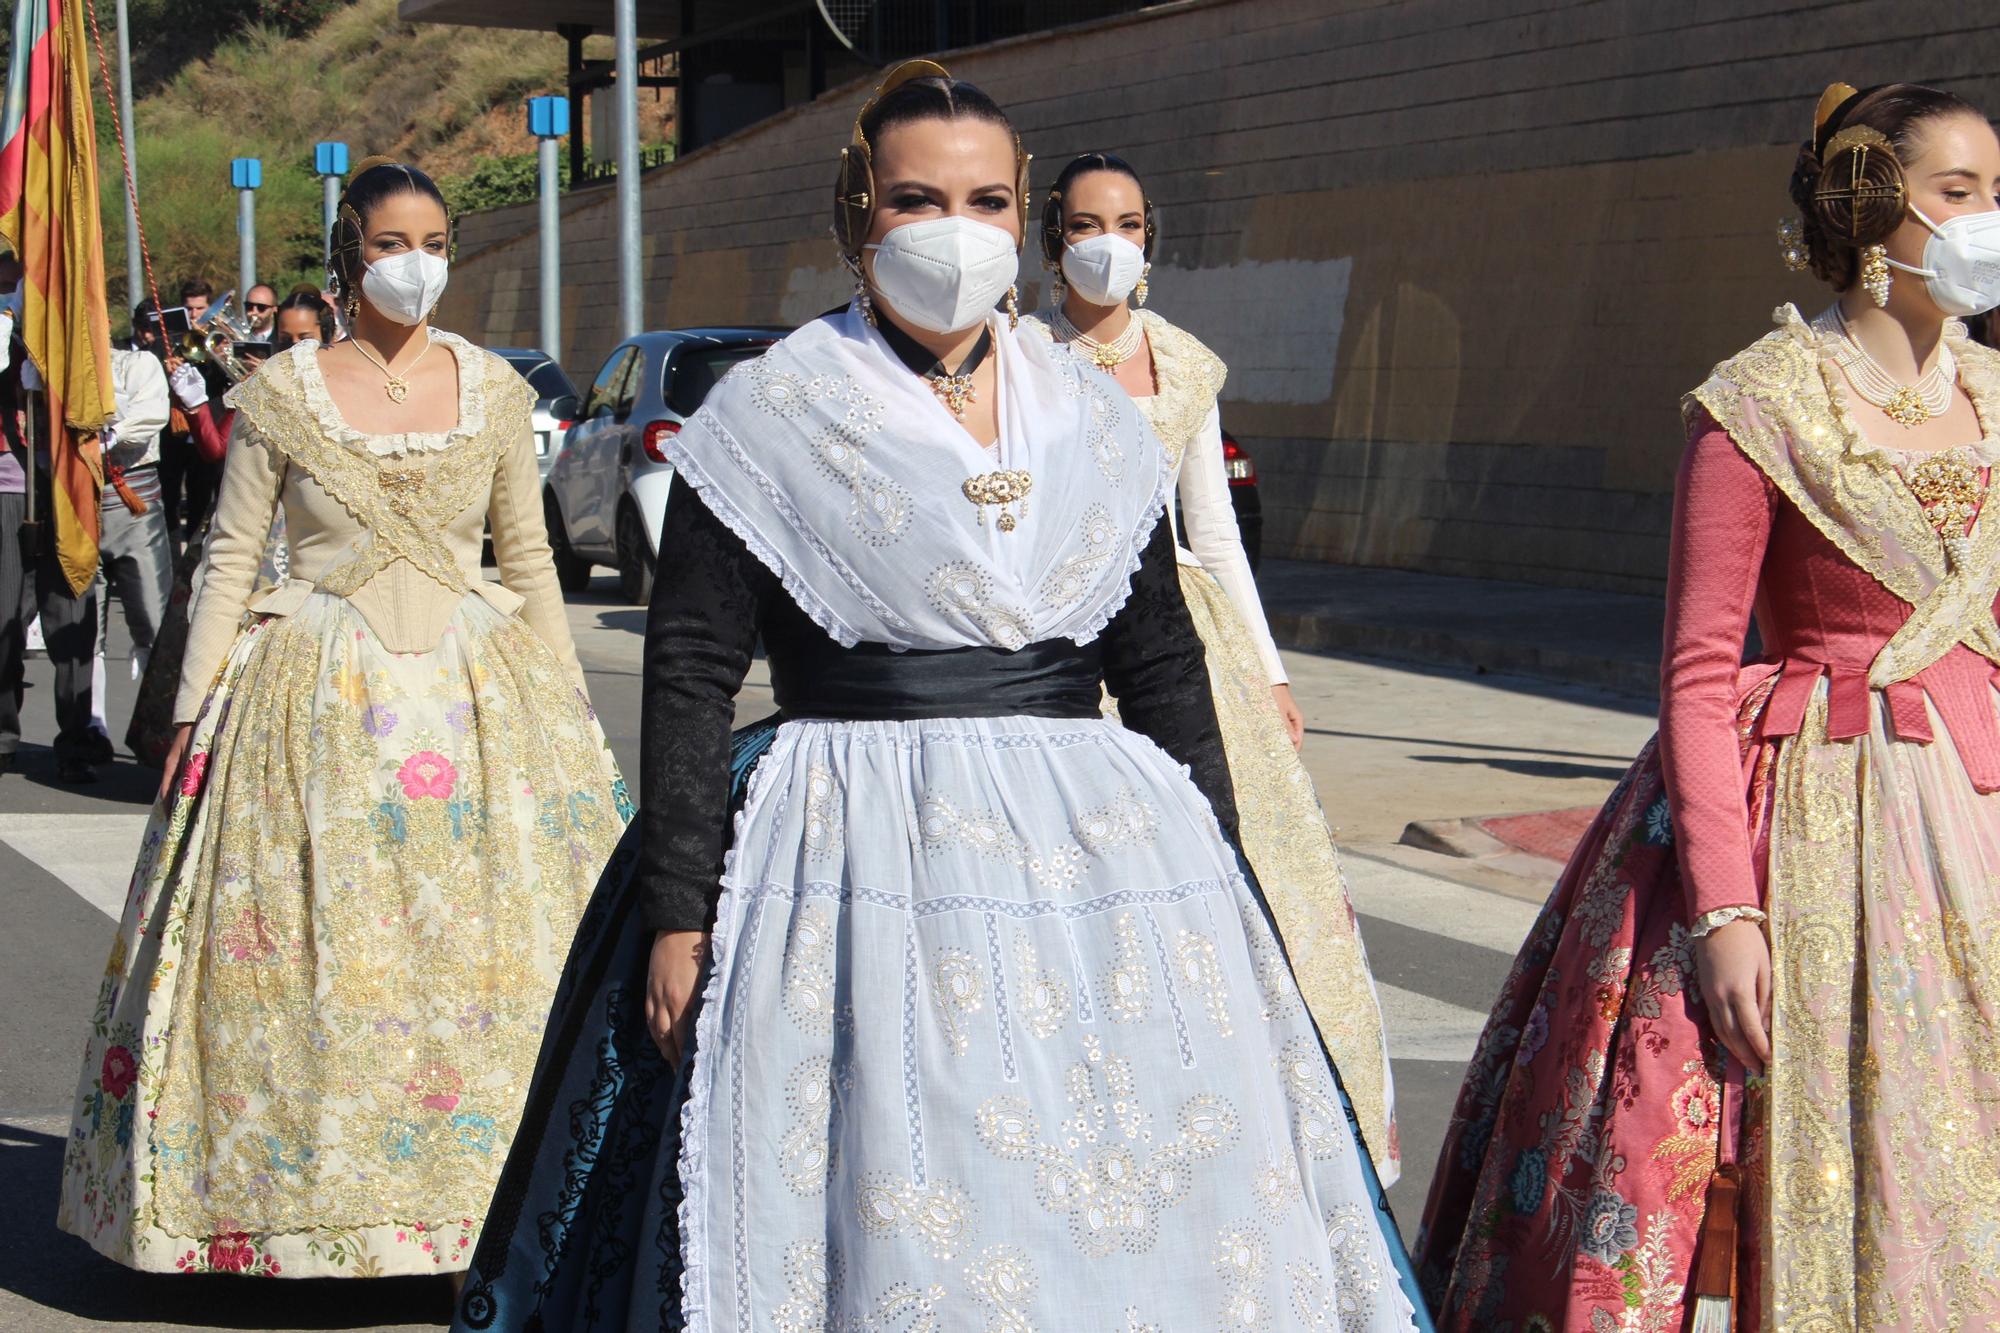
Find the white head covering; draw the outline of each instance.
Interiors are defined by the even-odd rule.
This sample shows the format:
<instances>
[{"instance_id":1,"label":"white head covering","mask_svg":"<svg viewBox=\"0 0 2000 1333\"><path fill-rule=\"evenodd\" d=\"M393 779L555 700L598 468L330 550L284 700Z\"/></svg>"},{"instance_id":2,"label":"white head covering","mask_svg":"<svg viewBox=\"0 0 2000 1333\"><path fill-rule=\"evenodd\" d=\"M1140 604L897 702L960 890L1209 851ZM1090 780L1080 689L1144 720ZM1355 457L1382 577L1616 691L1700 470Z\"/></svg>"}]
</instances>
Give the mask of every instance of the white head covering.
<instances>
[{"instance_id":1,"label":"white head covering","mask_svg":"<svg viewBox=\"0 0 2000 1333\"><path fill-rule=\"evenodd\" d=\"M732 371L666 448L681 476L772 571L801 609L844 646L867 640L905 649L993 646L1010 649L1059 636L1088 643L1123 605L1141 552L1165 505L1171 475L1158 440L1114 381L991 320L999 376L1000 460L995 463L854 308L807 324L759 358ZM1034 485L1009 533L962 495L964 481L997 468L1029 471Z\"/></svg>"}]
</instances>

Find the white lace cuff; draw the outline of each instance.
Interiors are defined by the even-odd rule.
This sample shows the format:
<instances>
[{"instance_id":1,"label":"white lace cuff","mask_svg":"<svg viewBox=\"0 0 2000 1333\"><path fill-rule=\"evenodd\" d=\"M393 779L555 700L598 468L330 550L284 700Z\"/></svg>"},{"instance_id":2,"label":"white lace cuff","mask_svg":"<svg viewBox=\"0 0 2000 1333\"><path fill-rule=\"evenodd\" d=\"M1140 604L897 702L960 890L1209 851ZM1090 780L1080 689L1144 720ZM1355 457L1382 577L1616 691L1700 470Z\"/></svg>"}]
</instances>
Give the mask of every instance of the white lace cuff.
<instances>
[{"instance_id":1,"label":"white lace cuff","mask_svg":"<svg viewBox=\"0 0 2000 1333\"><path fill-rule=\"evenodd\" d=\"M1767 916L1763 911L1749 906L1733 906L1713 910L1695 919L1689 930L1690 938L1697 939L1707 936L1719 927L1738 920L1767 921Z\"/></svg>"}]
</instances>

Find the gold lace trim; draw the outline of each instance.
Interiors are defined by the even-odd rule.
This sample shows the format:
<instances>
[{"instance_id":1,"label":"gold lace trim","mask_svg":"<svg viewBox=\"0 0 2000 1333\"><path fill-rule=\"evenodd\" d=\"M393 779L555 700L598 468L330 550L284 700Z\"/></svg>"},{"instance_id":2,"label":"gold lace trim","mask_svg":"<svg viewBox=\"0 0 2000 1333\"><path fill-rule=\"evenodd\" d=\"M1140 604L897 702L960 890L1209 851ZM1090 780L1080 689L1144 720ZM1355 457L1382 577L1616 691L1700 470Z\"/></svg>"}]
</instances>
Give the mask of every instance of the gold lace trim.
<instances>
[{"instance_id":1,"label":"gold lace trim","mask_svg":"<svg viewBox=\"0 0 2000 1333\"><path fill-rule=\"evenodd\" d=\"M1153 357L1156 392L1153 397L1134 400L1164 445L1171 464L1177 467L1198 435L1226 380L1227 367L1218 356L1192 335L1152 312L1140 311L1134 315L1144 326Z\"/></svg>"},{"instance_id":2,"label":"gold lace trim","mask_svg":"<svg viewBox=\"0 0 2000 1333\"><path fill-rule=\"evenodd\" d=\"M513 442L514 429L531 411L526 385L501 380L478 431L447 450L395 459L363 454L333 439L310 403L296 361L281 356L237 390L232 399L245 420L275 452L304 471L364 528L365 534L348 560L322 574L316 586L341 597L352 597L379 572L404 559L452 593L465 593L470 587L442 534L456 514L489 495L499 462Z\"/></svg>"}]
</instances>

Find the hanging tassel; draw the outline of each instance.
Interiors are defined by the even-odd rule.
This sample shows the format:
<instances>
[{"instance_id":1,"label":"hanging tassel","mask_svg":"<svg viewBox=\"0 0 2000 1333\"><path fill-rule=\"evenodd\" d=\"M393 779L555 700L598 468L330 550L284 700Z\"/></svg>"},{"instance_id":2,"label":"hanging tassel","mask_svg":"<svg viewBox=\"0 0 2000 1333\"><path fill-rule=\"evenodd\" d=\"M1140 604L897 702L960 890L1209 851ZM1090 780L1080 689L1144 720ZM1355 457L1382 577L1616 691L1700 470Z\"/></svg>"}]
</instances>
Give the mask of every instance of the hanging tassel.
<instances>
[{"instance_id":1,"label":"hanging tassel","mask_svg":"<svg viewBox=\"0 0 2000 1333\"><path fill-rule=\"evenodd\" d=\"M1740 1184L1735 1155L1742 1092L1741 1077L1725 1057L1724 1076L1719 1091L1718 1162L1708 1187L1694 1273L1688 1289L1695 1309L1689 1333L1732 1333L1738 1290L1738 1223Z\"/></svg>"},{"instance_id":2,"label":"hanging tassel","mask_svg":"<svg viewBox=\"0 0 2000 1333\"><path fill-rule=\"evenodd\" d=\"M1694 1298L1694 1315L1690 1333L1730 1333L1737 1292L1737 1257L1739 1184L1734 1163L1717 1166L1707 1191L1705 1215L1699 1243L1695 1275L1690 1290Z\"/></svg>"}]
</instances>

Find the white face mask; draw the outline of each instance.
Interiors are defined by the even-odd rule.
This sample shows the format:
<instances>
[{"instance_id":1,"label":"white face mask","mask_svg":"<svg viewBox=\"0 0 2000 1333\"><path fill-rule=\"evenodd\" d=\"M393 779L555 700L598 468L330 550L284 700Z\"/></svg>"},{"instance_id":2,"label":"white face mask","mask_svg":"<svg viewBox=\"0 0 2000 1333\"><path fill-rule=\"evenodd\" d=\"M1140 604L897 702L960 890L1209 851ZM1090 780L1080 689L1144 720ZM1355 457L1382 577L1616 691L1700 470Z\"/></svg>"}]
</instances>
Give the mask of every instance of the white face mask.
<instances>
[{"instance_id":1,"label":"white face mask","mask_svg":"<svg viewBox=\"0 0 2000 1333\"><path fill-rule=\"evenodd\" d=\"M873 286L898 318L933 333L955 333L978 325L994 308L1018 277L1019 258L1015 239L1003 228L964 217L948 217L898 226L879 243L864 247L875 252L872 267Z\"/></svg>"},{"instance_id":2,"label":"white face mask","mask_svg":"<svg viewBox=\"0 0 2000 1333\"><path fill-rule=\"evenodd\" d=\"M1939 226L1912 205L1910 212L1932 232L1926 243L1921 269L1890 259L1886 262L1895 268L1924 278L1930 297L1946 314L1969 317L2000 307L2000 210L1955 215Z\"/></svg>"},{"instance_id":3,"label":"white face mask","mask_svg":"<svg viewBox=\"0 0 2000 1333\"><path fill-rule=\"evenodd\" d=\"M1108 307L1123 303L1143 276L1146 262L1143 249L1137 244L1119 235L1106 233L1066 246L1060 260L1063 279L1084 301L1092 305Z\"/></svg>"},{"instance_id":4,"label":"white face mask","mask_svg":"<svg viewBox=\"0 0 2000 1333\"><path fill-rule=\"evenodd\" d=\"M404 325L417 325L432 311L444 292L449 274L449 264L442 256L418 249L378 260L367 266L361 280L361 288L371 305L391 320Z\"/></svg>"}]
</instances>

